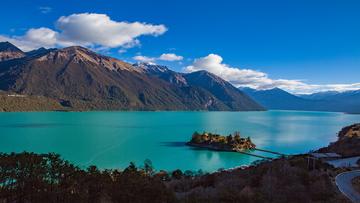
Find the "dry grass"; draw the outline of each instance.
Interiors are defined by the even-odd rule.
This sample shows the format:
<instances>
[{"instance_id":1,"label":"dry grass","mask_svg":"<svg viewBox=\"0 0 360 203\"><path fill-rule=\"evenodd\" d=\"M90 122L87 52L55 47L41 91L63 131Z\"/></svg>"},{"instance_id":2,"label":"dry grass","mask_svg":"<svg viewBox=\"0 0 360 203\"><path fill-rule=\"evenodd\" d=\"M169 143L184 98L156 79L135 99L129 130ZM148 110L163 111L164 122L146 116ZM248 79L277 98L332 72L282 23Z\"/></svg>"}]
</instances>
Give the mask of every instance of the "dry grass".
<instances>
[{"instance_id":1,"label":"dry grass","mask_svg":"<svg viewBox=\"0 0 360 203\"><path fill-rule=\"evenodd\" d=\"M50 111L61 110L65 110L65 108L57 101L53 99L39 96L33 96L19 97L9 96L6 94L0 94L0 111L6 112L13 111Z\"/></svg>"}]
</instances>

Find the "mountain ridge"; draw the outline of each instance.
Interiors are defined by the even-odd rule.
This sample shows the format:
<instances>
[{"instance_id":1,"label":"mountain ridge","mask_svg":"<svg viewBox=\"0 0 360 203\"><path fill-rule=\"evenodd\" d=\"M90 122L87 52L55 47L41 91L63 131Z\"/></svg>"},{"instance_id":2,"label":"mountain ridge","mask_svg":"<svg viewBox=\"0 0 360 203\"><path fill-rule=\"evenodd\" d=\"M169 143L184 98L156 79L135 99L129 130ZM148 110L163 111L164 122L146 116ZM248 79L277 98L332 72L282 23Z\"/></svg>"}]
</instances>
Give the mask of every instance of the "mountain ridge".
<instances>
[{"instance_id":1,"label":"mountain ridge","mask_svg":"<svg viewBox=\"0 0 360 203\"><path fill-rule=\"evenodd\" d=\"M135 66L111 57L101 55L82 47L74 46L61 49L41 49L30 52L23 57L0 62L0 89L7 92L13 92L17 94L33 96L43 96L60 101L72 110L219 110L234 111L265 110L260 105L250 99L239 91L235 94L234 101L236 105L232 104L213 94L211 90L194 84L188 84L184 74L175 72L163 67L164 72L160 74L160 72ZM241 103L241 100L247 101Z\"/></svg>"},{"instance_id":2,"label":"mountain ridge","mask_svg":"<svg viewBox=\"0 0 360 203\"><path fill-rule=\"evenodd\" d=\"M342 92L327 92L329 93L322 92L316 93L309 95L294 95L281 89L277 88L266 90L257 90L249 88L243 88L241 89L253 99L268 109L283 110L295 110L318 111L331 111L335 112L356 113L360 113L360 90L354 91Z\"/></svg>"},{"instance_id":3,"label":"mountain ridge","mask_svg":"<svg viewBox=\"0 0 360 203\"><path fill-rule=\"evenodd\" d=\"M21 58L25 56L25 53L15 46L9 42L0 42L0 62L2 61L13 60L11 59Z\"/></svg>"}]
</instances>

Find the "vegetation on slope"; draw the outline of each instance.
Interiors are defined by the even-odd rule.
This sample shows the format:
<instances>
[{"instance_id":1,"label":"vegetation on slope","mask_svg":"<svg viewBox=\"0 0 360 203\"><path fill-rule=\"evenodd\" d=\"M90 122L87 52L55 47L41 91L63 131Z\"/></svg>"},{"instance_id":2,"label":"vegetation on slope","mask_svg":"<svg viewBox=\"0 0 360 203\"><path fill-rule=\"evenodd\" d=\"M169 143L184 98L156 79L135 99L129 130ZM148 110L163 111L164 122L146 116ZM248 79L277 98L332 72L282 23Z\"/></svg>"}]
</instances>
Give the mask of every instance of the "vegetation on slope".
<instances>
[{"instance_id":1,"label":"vegetation on slope","mask_svg":"<svg viewBox=\"0 0 360 203\"><path fill-rule=\"evenodd\" d=\"M147 161L143 169L138 169L134 164L130 164L124 171L112 170L107 170L101 171L94 166L91 166L85 170L75 166L63 160L56 154L43 154L22 153L18 154L0 154L0 202L140 202L147 202L150 200L153 202L176 202L173 192L166 188L161 179L153 175L153 169Z\"/></svg>"},{"instance_id":2,"label":"vegetation on slope","mask_svg":"<svg viewBox=\"0 0 360 203\"><path fill-rule=\"evenodd\" d=\"M179 180L172 180L167 184L176 194L179 201L184 202L285 202L346 202L345 198L339 193L336 187L331 180L337 174L332 171L330 166L317 163L315 170L308 170L306 158L302 156L297 156L290 158L283 158L275 160L271 162L264 162L245 169L239 169L228 171L223 171L194 178L183 178Z\"/></svg>"},{"instance_id":3,"label":"vegetation on slope","mask_svg":"<svg viewBox=\"0 0 360 203\"><path fill-rule=\"evenodd\" d=\"M11 111L48 111L67 110L67 108L61 105L60 102L54 99L49 98L41 96L20 96L16 95L8 96L10 95L4 93L0 93L0 112L2 111L6 112Z\"/></svg>"},{"instance_id":4,"label":"vegetation on slope","mask_svg":"<svg viewBox=\"0 0 360 203\"><path fill-rule=\"evenodd\" d=\"M146 161L143 168L138 168L132 163L124 170L99 170L94 165L86 169L81 169L63 160L57 154L43 154L22 153L18 154L0 154L0 201L5 202L150 202L276 202L346 202L330 179L336 175L332 170L330 166L317 163L316 168L308 171L306 157L298 156L287 159L283 158L270 162L262 162L245 169L237 169L229 171L223 171L210 174L194 173L190 171L183 172L178 169L170 173L165 171L155 172L152 167L150 161Z\"/></svg>"}]
</instances>

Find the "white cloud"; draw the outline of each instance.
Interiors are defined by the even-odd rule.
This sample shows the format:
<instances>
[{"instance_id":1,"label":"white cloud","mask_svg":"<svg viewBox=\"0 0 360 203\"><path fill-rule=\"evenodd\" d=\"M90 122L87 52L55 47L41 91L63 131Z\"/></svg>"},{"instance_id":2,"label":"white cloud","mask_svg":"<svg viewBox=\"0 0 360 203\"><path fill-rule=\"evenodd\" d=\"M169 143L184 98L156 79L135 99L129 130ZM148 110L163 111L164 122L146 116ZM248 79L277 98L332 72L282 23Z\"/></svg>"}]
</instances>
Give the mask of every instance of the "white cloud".
<instances>
[{"instance_id":1,"label":"white cloud","mask_svg":"<svg viewBox=\"0 0 360 203\"><path fill-rule=\"evenodd\" d=\"M163 25L154 25L137 22L132 23L124 22L118 22L111 20L109 16L102 14L84 13L82 14L75 14L68 16L63 16L58 19L56 26L61 32L60 38L64 41L74 41L83 44L89 44L91 45L96 44L109 47L132 46L140 43L136 38L142 35L150 35L157 36L166 32L167 28Z\"/></svg>"},{"instance_id":2,"label":"white cloud","mask_svg":"<svg viewBox=\"0 0 360 203\"><path fill-rule=\"evenodd\" d=\"M157 59L155 58L150 57L139 55L134 57L133 58L133 59L139 62L150 63L155 61Z\"/></svg>"},{"instance_id":3,"label":"white cloud","mask_svg":"<svg viewBox=\"0 0 360 203\"><path fill-rule=\"evenodd\" d=\"M165 53L163 54L162 54L158 57L152 57L140 55L133 57L133 59L139 62L143 62L147 63L151 62L155 63L154 62L159 60L164 61L179 61L183 60L183 57L181 56L179 56L173 53Z\"/></svg>"},{"instance_id":4,"label":"white cloud","mask_svg":"<svg viewBox=\"0 0 360 203\"><path fill-rule=\"evenodd\" d=\"M57 42L57 37L58 33L48 28L29 29L24 36L14 36L10 37L8 36L0 35L0 41L8 41L13 44L17 46L24 51L29 51L37 48L44 47L53 47Z\"/></svg>"},{"instance_id":5,"label":"white cloud","mask_svg":"<svg viewBox=\"0 0 360 203\"><path fill-rule=\"evenodd\" d=\"M179 56L173 53L166 53L162 54L158 59L160 60L167 61L178 61L183 60L183 57L181 56Z\"/></svg>"},{"instance_id":6,"label":"white cloud","mask_svg":"<svg viewBox=\"0 0 360 203\"><path fill-rule=\"evenodd\" d=\"M13 43L26 51L44 46L44 47L65 46L78 45L91 47L98 46L112 48L119 47L128 48L140 45L140 42L137 38L143 35L159 36L165 33L168 29L163 25L154 25L145 23L135 22L131 23L123 21L119 22L110 19L110 17L104 14L86 13L79 14L73 14L69 16L62 16L55 23L57 31L47 28L29 29L26 34L22 36L8 36L0 35L0 40L4 41L5 40Z\"/></svg>"},{"instance_id":7,"label":"white cloud","mask_svg":"<svg viewBox=\"0 0 360 203\"><path fill-rule=\"evenodd\" d=\"M201 58L195 59L192 65L188 66L184 69L187 72L192 72L201 70L205 70L217 75L230 82L235 86L240 87L248 87L256 89L271 89L276 87L281 88L294 93L309 93L323 91L333 91L331 90L340 91L353 90L360 89L360 83L348 84L330 84L324 85L308 84L300 80L274 79L269 78L267 74L263 72L249 69L241 69L233 67L223 63L222 64L223 60L221 56L214 54L208 54L210 55Z\"/></svg>"},{"instance_id":8,"label":"white cloud","mask_svg":"<svg viewBox=\"0 0 360 203\"><path fill-rule=\"evenodd\" d=\"M39 9L41 13L46 14L51 12L52 10L52 8L47 6L42 6L37 9Z\"/></svg>"}]
</instances>

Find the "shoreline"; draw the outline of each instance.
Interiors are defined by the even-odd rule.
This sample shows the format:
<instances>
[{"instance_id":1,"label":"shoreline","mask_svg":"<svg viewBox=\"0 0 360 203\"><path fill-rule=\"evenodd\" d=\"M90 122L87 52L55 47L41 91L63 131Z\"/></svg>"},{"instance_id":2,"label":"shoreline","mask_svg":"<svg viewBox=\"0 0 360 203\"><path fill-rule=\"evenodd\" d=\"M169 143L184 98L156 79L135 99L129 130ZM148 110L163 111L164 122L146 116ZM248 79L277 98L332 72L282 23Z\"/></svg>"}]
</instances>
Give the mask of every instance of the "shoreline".
<instances>
[{"instance_id":1,"label":"shoreline","mask_svg":"<svg viewBox=\"0 0 360 203\"><path fill-rule=\"evenodd\" d=\"M242 111L237 110L231 111L232 110L227 111L221 110L150 110L130 109L126 109L108 110L104 109L84 110L68 110L58 109L56 110L26 110L10 111L6 111L0 110L0 113L34 113L55 112L80 112L78 113L87 112L110 112L108 113L117 112L175 112L173 113L182 112L216 112L237 113L243 113L241 112L247 113L245 112L252 113L274 112L289 112L287 113L295 112L300 113L298 112L309 113L315 113L313 112L320 113L338 114L353 115L360 115L360 113L335 112L331 111L314 111L292 110L274 110L270 109L266 110L256 110L250 111L246 110Z\"/></svg>"}]
</instances>

